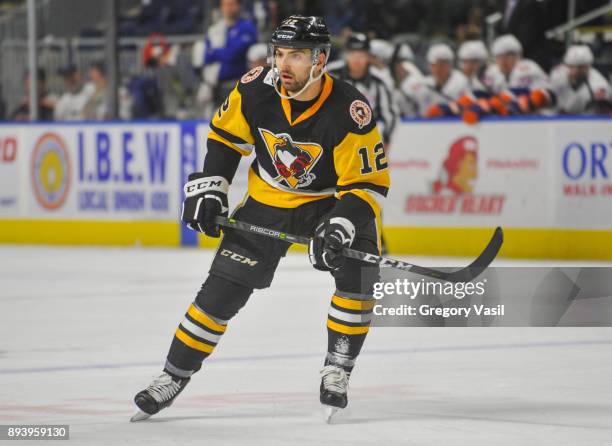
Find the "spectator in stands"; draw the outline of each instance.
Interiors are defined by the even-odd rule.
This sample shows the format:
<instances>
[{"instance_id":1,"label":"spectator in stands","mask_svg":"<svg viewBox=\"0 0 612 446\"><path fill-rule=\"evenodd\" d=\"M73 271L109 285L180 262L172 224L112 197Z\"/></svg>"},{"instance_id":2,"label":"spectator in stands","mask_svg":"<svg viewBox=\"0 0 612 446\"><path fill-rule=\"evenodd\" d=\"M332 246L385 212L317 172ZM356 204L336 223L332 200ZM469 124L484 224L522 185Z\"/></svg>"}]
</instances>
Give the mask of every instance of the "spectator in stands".
<instances>
[{"instance_id":1,"label":"spectator in stands","mask_svg":"<svg viewBox=\"0 0 612 446\"><path fill-rule=\"evenodd\" d=\"M356 13L356 17L352 21L356 28L376 37L384 39L391 39L395 33L404 32L410 30L407 28L414 19L406 20L410 15L410 7L405 0L362 0L354 2L353 9Z\"/></svg>"},{"instance_id":2,"label":"spectator in stands","mask_svg":"<svg viewBox=\"0 0 612 446\"><path fill-rule=\"evenodd\" d=\"M203 21L203 17L202 4L205 2L190 0L172 0L171 2L165 1L164 6L168 8L165 16L163 26L160 31L166 34L172 34L186 35L201 32L201 25Z\"/></svg>"},{"instance_id":3,"label":"spectator in stands","mask_svg":"<svg viewBox=\"0 0 612 446\"><path fill-rule=\"evenodd\" d=\"M159 119L165 117L163 95L158 80L157 72L160 62L159 57L151 57L145 60L145 68L143 72L133 77L129 82L127 87L131 100L131 119Z\"/></svg>"},{"instance_id":4,"label":"spectator in stands","mask_svg":"<svg viewBox=\"0 0 612 446\"><path fill-rule=\"evenodd\" d=\"M253 23L241 17L241 0L220 0L220 9L222 18L211 26L206 34L204 60L204 76L207 82L213 86L213 101L215 105L221 104L235 85L237 81L245 72L247 68L247 60L246 55L249 47L257 42L257 31Z\"/></svg>"},{"instance_id":5,"label":"spectator in stands","mask_svg":"<svg viewBox=\"0 0 612 446\"><path fill-rule=\"evenodd\" d=\"M188 114L185 108L190 96L188 92L190 88L188 76L182 76L178 65L180 50L180 46L176 44L172 45L167 41L165 35L158 33L153 33L147 38L147 43L143 49L143 60L148 68L148 74L155 82L156 88L161 96L154 107L157 111L151 117L155 118L164 117L169 117L185 119Z\"/></svg>"},{"instance_id":6,"label":"spectator in stands","mask_svg":"<svg viewBox=\"0 0 612 446\"><path fill-rule=\"evenodd\" d=\"M487 91L483 81L484 74L487 68L488 55L488 51L484 43L479 40L471 40L463 43L460 47L458 52L459 66L461 72L465 75L468 80L470 90L474 92Z\"/></svg>"},{"instance_id":7,"label":"spectator in stands","mask_svg":"<svg viewBox=\"0 0 612 446\"><path fill-rule=\"evenodd\" d=\"M53 119L56 98L47 92L46 74L44 70L39 68L37 70L38 98L39 106L38 119L42 121L52 121ZM10 119L16 121L27 121L31 120L29 103L30 85L29 72L26 72L23 81L24 96L15 110L10 114Z\"/></svg>"},{"instance_id":8,"label":"spectator in stands","mask_svg":"<svg viewBox=\"0 0 612 446\"><path fill-rule=\"evenodd\" d=\"M65 90L57 102L54 112L54 119L57 121L72 121L84 119L84 109L86 104L93 93L93 85L84 85L81 73L75 65L69 65L60 69L59 73L63 78Z\"/></svg>"},{"instance_id":9,"label":"spectator in stands","mask_svg":"<svg viewBox=\"0 0 612 446\"><path fill-rule=\"evenodd\" d=\"M107 81L105 75L105 68L103 63L99 62L94 62L89 69L89 76L90 82L88 88L92 89L92 93L84 107L83 114L83 118L87 120L105 120L109 118L107 90Z\"/></svg>"},{"instance_id":10,"label":"spectator in stands","mask_svg":"<svg viewBox=\"0 0 612 446\"><path fill-rule=\"evenodd\" d=\"M129 17L122 17L121 22L119 26L121 35L128 36L147 35L153 32L157 32L161 31L163 19L162 17L166 14L166 9L164 4L168 2L161 0L141 0L139 7L129 11Z\"/></svg>"},{"instance_id":11,"label":"spectator in stands","mask_svg":"<svg viewBox=\"0 0 612 446\"><path fill-rule=\"evenodd\" d=\"M451 48L445 44L435 44L430 47L426 57L431 74L423 78L411 78L402 85L402 92L412 105L412 115L432 118L458 113L446 109L468 91L468 81L464 74L453 68L454 54Z\"/></svg>"},{"instance_id":12,"label":"spectator in stands","mask_svg":"<svg viewBox=\"0 0 612 446\"><path fill-rule=\"evenodd\" d=\"M141 4L138 8L129 11L127 16L121 17L121 21L119 27L121 36L145 36L155 32L160 32L166 34L192 34L201 32L201 25L203 20L202 1L186 0L141 0Z\"/></svg>"},{"instance_id":13,"label":"spectator in stands","mask_svg":"<svg viewBox=\"0 0 612 446\"><path fill-rule=\"evenodd\" d=\"M388 145L396 125L398 116L398 111L392 92L393 88L391 78L388 72L375 67L371 62L371 55L370 42L365 34L355 33L350 36L345 46L344 59L332 62L328 66L328 70L331 75L355 86L368 100L372 109L373 118L378 122L384 144Z\"/></svg>"},{"instance_id":14,"label":"spectator in stands","mask_svg":"<svg viewBox=\"0 0 612 446\"><path fill-rule=\"evenodd\" d=\"M248 66L249 70L258 66L267 66L267 56L268 46L264 43L256 43L250 47L247 53Z\"/></svg>"},{"instance_id":15,"label":"spectator in stands","mask_svg":"<svg viewBox=\"0 0 612 446\"><path fill-rule=\"evenodd\" d=\"M337 35L341 33L343 29L349 27L351 22L353 19L355 12L350 0L338 0L325 2L324 6L325 10L324 14L328 28L332 34Z\"/></svg>"},{"instance_id":16,"label":"spectator in stands","mask_svg":"<svg viewBox=\"0 0 612 446\"><path fill-rule=\"evenodd\" d=\"M574 45L569 48L564 57L563 64L554 69L551 74L551 80L552 88L557 98L557 109L559 113L572 114L606 114L612 112L612 95L610 85L598 70L592 67L593 55L589 47L585 45Z\"/></svg>"},{"instance_id":17,"label":"spectator in stands","mask_svg":"<svg viewBox=\"0 0 612 446\"><path fill-rule=\"evenodd\" d=\"M455 30L455 39L461 43L471 40L476 40L482 38L483 34L484 14L482 5L478 4L473 4L467 8L467 15L465 18L465 22L459 24Z\"/></svg>"}]
</instances>

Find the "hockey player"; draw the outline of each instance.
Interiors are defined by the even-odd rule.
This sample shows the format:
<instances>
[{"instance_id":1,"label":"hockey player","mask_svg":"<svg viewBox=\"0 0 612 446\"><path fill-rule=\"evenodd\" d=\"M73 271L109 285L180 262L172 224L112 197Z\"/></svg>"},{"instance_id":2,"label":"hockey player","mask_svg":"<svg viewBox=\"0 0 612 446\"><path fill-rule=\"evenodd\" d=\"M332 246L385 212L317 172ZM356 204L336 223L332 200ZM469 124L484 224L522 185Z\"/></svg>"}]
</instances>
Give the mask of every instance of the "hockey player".
<instances>
[{"instance_id":1,"label":"hockey player","mask_svg":"<svg viewBox=\"0 0 612 446\"><path fill-rule=\"evenodd\" d=\"M484 43L478 40L471 40L463 43L458 50L459 68L468 80L468 92L459 98L457 106L453 110L459 110L462 118L466 123L471 124L477 123L482 115L490 112L490 107L489 102L491 98L491 92L488 87L484 84L483 79L485 73L487 69L488 51Z\"/></svg>"},{"instance_id":2,"label":"hockey player","mask_svg":"<svg viewBox=\"0 0 612 446\"><path fill-rule=\"evenodd\" d=\"M370 61L372 65L380 69L388 72L391 59L393 55L393 51L394 47L391 43L383 39L373 39L369 41L370 49Z\"/></svg>"},{"instance_id":3,"label":"hockey player","mask_svg":"<svg viewBox=\"0 0 612 446\"><path fill-rule=\"evenodd\" d=\"M551 74L551 80L552 88L557 98L557 109L560 113L571 114L596 113L605 113L611 111L612 95L610 86L601 73L592 67L593 55L589 47L585 45L575 45L568 48L564 57L563 64L554 69Z\"/></svg>"},{"instance_id":4,"label":"hockey player","mask_svg":"<svg viewBox=\"0 0 612 446\"><path fill-rule=\"evenodd\" d=\"M393 45L385 40L381 39L372 39L369 44L370 46L369 54L370 62L370 67L377 69L376 73L381 75L388 86L393 86L393 80L390 68L391 57L393 56Z\"/></svg>"},{"instance_id":5,"label":"hockey player","mask_svg":"<svg viewBox=\"0 0 612 446\"><path fill-rule=\"evenodd\" d=\"M458 52L459 66L461 72L465 75L468 80L469 88L472 92L481 92L487 90L482 79L487 68L488 52L484 42L477 40L465 41L460 47Z\"/></svg>"},{"instance_id":6,"label":"hockey player","mask_svg":"<svg viewBox=\"0 0 612 446\"><path fill-rule=\"evenodd\" d=\"M371 105L374 119L380 127L385 147L389 145L397 122L398 114L397 106L392 94L392 80L388 71L381 70L371 64L370 42L365 34L355 33L348 38L344 51L345 59L330 63L329 74L336 78L346 81L357 88L368 100Z\"/></svg>"},{"instance_id":7,"label":"hockey player","mask_svg":"<svg viewBox=\"0 0 612 446\"><path fill-rule=\"evenodd\" d=\"M400 43L395 45L389 64L394 80L394 84L396 88L398 108L401 117L407 117L414 116L414 106L411 100L403 95L403 84L408 82L410 79L414 80L424 78L423 74L414 62L415 58L411 47L406 43Z\"/></svg>"},{"instance_id":8,"label":"hockey player","mask_svg":"<svg viewBox=\"0 0 612 446\"><path fill-rule=\"evenodd\" d=\"M413 51L407 43L402 43L395 45L395 46L389 63L395 83L398 88L406 80L411 77L417 78L422 78L423 74L414 62L415 59Z\"/></svg>"},{"instance_id":9,"label":"hockey player","mask_svg":"<svg viewBox=\"0 0 612 446\"><path fill-rule=\"evenodd\" d=\"M522 58L522 45L515 36L507 34L499 37L494 41L491 49L496 63L487 68L484 78L484 82L493 92L498 93L511 88L547 88L549 85L546 73L542 70L538 64L529 59Z\"/></svg>"},{"instance_id":10,"label":"hockey player","mask_svg":"<svg viewBox=\"0 0 612 446\"><path fill-rule=\"evenodd\" d=\"M529 114L550 106L554 103L554 98L547 75L534 61L522 58L522 46L516 37L510 34L497 37L492 46L492 53L495 58L495 64L488 67L484 77L484 84L492 93L496 95L491 104L496 113L504 115L511 114Z\"/></svg>"},{"instance_id":11,"label":"hockey player","mask_svg":"<svg viewBox=\"0 0 612 446\"><path fill-rule=\"evenodd\" d=\"M430 47L426 57L429 64L431 74L421 79L417 78L410 78L402 86L402 92L414 105L416 115L431 118L458 113L447 108L468 91L468 82L466 77L459 71L453 68L454 56L452 49L447 44L435 44Z\"/></svg>"},{"instance_id":12,"label":"hockey player","mask_svg":"<svg viewBox=\"0 0 612 446\"><path fill-rule=\"evenodd\" d=\"M331 46L329 32L320 17L292 16L282 22L272 35L269 47L271 68L256 67L244 75L214 116L207 142L207 151L202 172L192 173L184 187L185 195L182 218L191 228L219 238L220 229L214 220L216 216L228 214L227 194L241 157L255 151L256 157L249 170L248 197L234 212L233 217L257 225L310 237L309 258L315 269L331 272L336 284L327 319L328 345L321 376L320 401L331 411L346 407L348 381L368 331L374 302L371 289L378 276L377 269L364 268L364 263L342 256L342 248L350 247L371 253L379 253L379 231L380 199L387 195L389 177L384 148L367 99L351 86L324 73ZM279 262L290 246L287 242L235 230L226 229L205 282L176 330L162 374L134 398L139 410L131 420L143 420L171 404L212 352L227 329L228 322L246 303L253 290L269 287Z\"/></svg>"},{"instance_id":13,"label":"hockey player","mask_svg":"<svg viewBox=\"0 0 612 446\"><path fill-rule=\"evenodd\" d=\"M247 52L247 59L250 70L259 66L267 66L267 45L264 43L256 43L249 48Z\"/></svg>"},{"instance_id":14,"label":"hockey player","mask_svg":"<svg viewBox=\"0 0 612 446\"><path fill-rule=\"evenodd\" d=\"M408 43L399 43L394 45L387 41L382 39L374 39L370 41L370 51L372 64L379 69L384 79L391 86L392 90L396 88L407 78L411 76L424 76L419 69L414 63L414 54Z\"/></svg>"}]
</instances>

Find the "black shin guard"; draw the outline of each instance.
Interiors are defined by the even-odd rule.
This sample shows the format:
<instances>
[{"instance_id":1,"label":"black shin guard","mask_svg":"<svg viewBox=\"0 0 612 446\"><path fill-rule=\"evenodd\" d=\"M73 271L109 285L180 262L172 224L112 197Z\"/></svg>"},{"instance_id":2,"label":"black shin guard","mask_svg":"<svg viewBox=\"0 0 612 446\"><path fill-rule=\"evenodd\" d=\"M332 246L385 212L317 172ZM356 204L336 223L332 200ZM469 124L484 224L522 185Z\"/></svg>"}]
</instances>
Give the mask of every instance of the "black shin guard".
<instances>
[{"instance_id":1,"label":"black shin guard","mask_svg":"<svg viewBox=\"0 0 612 446\"><path fill-rule=\"evenodd\" d=\"M228 321L235 316L238 312L246 303L252 293L253 289L234 282L216 275L210 275L202 286L196 297L195 302L201 309L218 319Z\"/></svg>"}]
</instances>

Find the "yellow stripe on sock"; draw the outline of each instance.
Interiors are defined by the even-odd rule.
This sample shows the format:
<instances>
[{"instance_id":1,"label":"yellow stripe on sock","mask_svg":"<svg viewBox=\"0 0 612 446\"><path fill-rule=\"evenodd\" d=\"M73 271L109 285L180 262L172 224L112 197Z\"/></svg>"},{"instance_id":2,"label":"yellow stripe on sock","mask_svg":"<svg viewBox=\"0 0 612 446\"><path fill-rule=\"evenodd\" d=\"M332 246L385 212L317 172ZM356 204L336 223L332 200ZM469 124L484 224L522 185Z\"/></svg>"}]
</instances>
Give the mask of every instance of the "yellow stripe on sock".
<instances>
[{"instance_id":1,"label":"yellow stripe on sock","mask_svg":"<svg viewBox=\"0 0 612 446\"><path fill-rule=\"evenodd\" d=\"M367 300L365 301L361 300L351 299L340 297L334 294L331 301L340 307L347 309L356 310L372 310L375 304L375 300Z\"/></svg>"},{"instance_id":2,"label":"yellow stripe on sock","mask_svg":"<svg viewBox=\"0 0 612 446\"><path fill-rule=\"evenodd\" d=\"M215 331L224 333L226 330L226 325L221 325L214 321L209 316L204 313L199 311L192 303L188 310L188 314L194 319L209 328Z\"/></svg>"},{"instance_id":3,"label":"yellow stripe on sock","mask_svg":"<svg viewBox=\"0 0 612 446\"><path fill-rule=\"evenodd\" d=\"M369 326L361 327L353 327L340 324L328 319L327 322L327 327L333 330L344 334L351 335L358 335L367 333L369 330Z\"/></svg>"},{"instance_id":4,"label":"yellow stripe on sock","mask_svg":"<svg viewBox=\"0 0 612 446\"><path fill-rule=\"evenodd\" d=\"M186 345L194 349L207 353L212 353L214 347L209 345L193 339L179 328L178 328L175 334L176 337Z\"/></svg>"}]
</instances>

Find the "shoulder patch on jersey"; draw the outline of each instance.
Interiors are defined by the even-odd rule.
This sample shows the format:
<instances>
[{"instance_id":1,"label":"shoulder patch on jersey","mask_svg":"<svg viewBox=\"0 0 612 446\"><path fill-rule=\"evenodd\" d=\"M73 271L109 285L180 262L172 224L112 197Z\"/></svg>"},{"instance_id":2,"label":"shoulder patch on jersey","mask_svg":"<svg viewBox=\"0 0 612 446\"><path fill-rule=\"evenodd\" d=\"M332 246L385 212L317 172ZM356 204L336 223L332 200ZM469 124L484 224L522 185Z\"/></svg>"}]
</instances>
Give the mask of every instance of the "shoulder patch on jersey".
<instances>
[{"instance_id":1,"label":"shoulder patch on jersey","mask_svg":"<svg viewBox=\"0 0 612 446\"><path fill-rule=\"evenodd\" d=\"M274 86L273 80L274 72L271 68L267 73L263 81L263 83L271 86Z\"/></svg>"},{"instance_id":2,"label":"shoulder patch on jersey","mask_svg":"<svg viewBox=\"0 0 612 446\"><path fill-rule=\"evenodd\" d=\"M263 72L264 68L263 66L259 66L252 69L241 77L241 83L245 84L253 81L254 80Z\"/></svg>"},{"instance_id":3,"label":"shoulder patch on jersey","mask_svg":"<svg viewBox=\"0 0 612 446\"><path fill-rule=\"evenodd\" d=\"M368 104L361 100L354 100L350 106L350 115L353 120L357 123L359 130L366 126L371 122L372 116L372 112Z\"/></svg>"}]
</instances>

